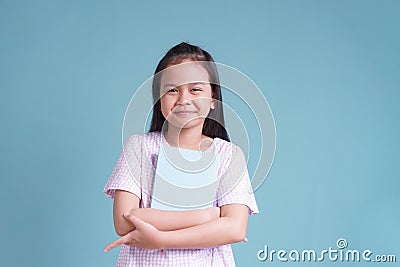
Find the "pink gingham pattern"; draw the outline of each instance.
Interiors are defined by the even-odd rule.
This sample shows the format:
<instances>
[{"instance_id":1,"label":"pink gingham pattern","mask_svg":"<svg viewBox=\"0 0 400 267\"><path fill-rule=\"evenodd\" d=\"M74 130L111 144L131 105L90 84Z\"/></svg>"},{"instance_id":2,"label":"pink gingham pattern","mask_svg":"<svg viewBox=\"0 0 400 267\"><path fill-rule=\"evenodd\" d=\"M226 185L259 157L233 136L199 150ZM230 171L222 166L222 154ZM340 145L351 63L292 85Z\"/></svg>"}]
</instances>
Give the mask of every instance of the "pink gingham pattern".
<instances>
[{"instance_id":1,"label":"pink gingham pattern","mask_svg":"<svg viewBox=\"0 0 400 267\"><path fill-rule=\"evenodd\" d=\"M132 135L126 142L112 173L104 189L105 196L113 198L116 189L128 191L136 195L141 199L140 208L150 208L152 187L155 175L155 169L157 165L157 158L160 144L165 138L161 132L151 132L149 133ZM196 267L225 266L236 266L230 244L216 247L201 249L172 249L152 250L123 245L121 247L116 266L168 267L185 266ZM244 154L238 146L219 138L214 138L213 145L220 156L220 160L218 172L219 186L214 206L219 206L236 203L247 205L250 214L259 213L254 195L251 191L251 184L245 162ZM238 166L242 166L241 170Z\"/></svg>"}]
</instances>

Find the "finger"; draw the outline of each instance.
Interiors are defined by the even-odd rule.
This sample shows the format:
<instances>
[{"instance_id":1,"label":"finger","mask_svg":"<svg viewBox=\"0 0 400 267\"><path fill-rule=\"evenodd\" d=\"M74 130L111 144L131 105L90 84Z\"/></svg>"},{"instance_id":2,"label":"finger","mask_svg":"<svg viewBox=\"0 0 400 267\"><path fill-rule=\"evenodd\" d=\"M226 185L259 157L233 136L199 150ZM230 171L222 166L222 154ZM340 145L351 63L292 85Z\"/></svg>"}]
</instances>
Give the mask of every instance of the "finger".
<instances>
[{"instance_id":1,"label":"finger","mask_svg":"<svg viewBox=\"0 0 400 267\"><path fill-rule=\"evenodd\" d=\"M104 252L106 252L122 244L124 244L128 242L129 240L129 234L126 235L116 240L107 246L104 250Z\"/></svg>"},{"instance_id":2,"label":"finger","mask_svg":"<svg viewBox=\"0 0 400 267\"><path fill-rule=\"evenodd\" d=\"M130 246L136 246L138 244L135 240L131 240L133 241L130 241L126 243L125 244L125 245Z\"/></svg>"}]
</instances>

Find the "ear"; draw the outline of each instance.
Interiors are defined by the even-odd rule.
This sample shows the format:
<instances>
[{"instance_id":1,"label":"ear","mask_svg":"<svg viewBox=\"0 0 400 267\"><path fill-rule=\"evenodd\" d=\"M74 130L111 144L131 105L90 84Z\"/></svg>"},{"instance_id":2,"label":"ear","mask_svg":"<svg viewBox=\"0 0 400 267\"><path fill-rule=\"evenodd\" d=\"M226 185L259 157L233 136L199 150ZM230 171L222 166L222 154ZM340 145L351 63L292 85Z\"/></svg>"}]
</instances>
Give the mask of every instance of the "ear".
<instances>
[{"instance_id":1,"label":"ear","mask_svg":"<svg viewBox=\"0 0 400 267\"><path fill-rule=\"evenodd\" d=\"M215 96L215 92L212 92L212 97L210 105L210 108L214 110L215 108L215 103L216 101Z\"/></svg>"},{"instance_id":2,"label":"ear","mask_svg":"<svg viewBox=\"0 0 400 267\"><path fill-rule=\"evenodd\" d=\"M211 101L210 106L210 108L214 110L215 108L215 100L214 97Z\"/></svg>"}]
</instances>

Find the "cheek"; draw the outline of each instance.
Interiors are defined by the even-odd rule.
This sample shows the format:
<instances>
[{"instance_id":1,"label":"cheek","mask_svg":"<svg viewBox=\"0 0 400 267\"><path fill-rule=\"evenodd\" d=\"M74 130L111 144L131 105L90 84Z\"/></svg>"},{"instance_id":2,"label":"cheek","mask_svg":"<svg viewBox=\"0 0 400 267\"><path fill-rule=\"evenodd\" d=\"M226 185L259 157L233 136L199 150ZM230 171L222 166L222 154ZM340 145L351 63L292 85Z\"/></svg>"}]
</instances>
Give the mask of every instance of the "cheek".
<instances>
[{"instance_id":1,"label":"cheek","mask_svg":"<svg viewBox=\"0 0 400 267\"><path fill-rule=\"evenodd\" d=\"M160 103L161 107L161 111L164 116L165 117L166 117L170 114L171 110L171 105L170 101L167 100L169 99L161 98Z\"/></svg>"},{"instance_id":2,"label":"cheek","mask_svg":"<svg viewBox=\"0 0 400 267\"><path fill-rule=\"evenodd\" d=\"M192 101L198 108L205 109L210 108L211 104L213 99L212 99L207 96L202 96L204 97L201 97Z\"/></svg>"},{"instance_id":3,"label":"cheek","mask_svg":"<svg viewBox=\"0 0 400 267\"><path fill-rule=\"evenodd\" d=\"M160 105L161 103L161 112L164 114L166 110L166 107L165 102L161 101Z\"/></svg>"}]
</instances>

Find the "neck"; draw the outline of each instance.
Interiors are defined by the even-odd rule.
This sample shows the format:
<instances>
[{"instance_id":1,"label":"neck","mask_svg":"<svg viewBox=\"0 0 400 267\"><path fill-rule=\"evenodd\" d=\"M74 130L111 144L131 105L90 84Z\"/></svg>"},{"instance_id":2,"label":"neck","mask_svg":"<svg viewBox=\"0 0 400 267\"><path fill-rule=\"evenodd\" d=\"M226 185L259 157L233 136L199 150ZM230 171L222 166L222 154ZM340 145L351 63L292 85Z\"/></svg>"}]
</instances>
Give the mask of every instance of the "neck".
<instances>
[{"instance_id":1,"label":"neck","mask_svg":"<svg viewBox=\"0 0 400 267\"><path fill-rule=\"evenodd\" d=\"M174 127L169 124L168 129L165 134L165 138L170 145L173 146L183 148L199 150L202 150L210 145L210 141L206 142L202 142L208 137L202 134L202 125L201 125L187 129L183 128L182 129ZM212 138L211 141L212 143Z\"/></svg>"}]
</instances>

